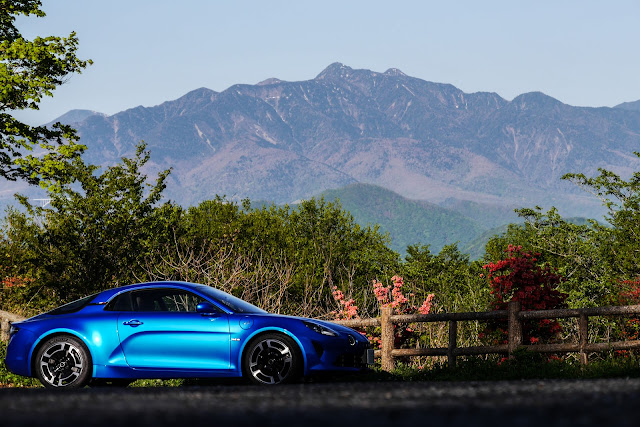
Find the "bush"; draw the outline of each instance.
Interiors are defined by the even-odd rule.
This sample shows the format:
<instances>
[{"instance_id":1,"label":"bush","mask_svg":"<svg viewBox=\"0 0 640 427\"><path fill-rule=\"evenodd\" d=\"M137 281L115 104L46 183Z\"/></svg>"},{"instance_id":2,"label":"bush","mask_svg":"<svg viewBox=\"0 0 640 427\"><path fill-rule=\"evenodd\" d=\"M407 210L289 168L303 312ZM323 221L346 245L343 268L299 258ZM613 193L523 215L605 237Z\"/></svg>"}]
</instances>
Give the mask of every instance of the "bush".
<instances>
[{"instance_id":1,"label":"bush","mask_svg":"<svg viewBox=\"0 0 640 427\"><path fill-rule=\"evenodd\" d=\"M491 262L484 266L487 271L487 279L490 285L493 298L491 302L491 310L506 310L509 301L519 301L523 311L565 308L567 295L558 291L557 288L564 278L555 273L547 266L542 267L536 264L536 254L527 251L523 251L521 246L509 245L506 258L495 263ZM558 320L542 319L537 322L524 322L523 327L523 342L528 343L534 343L556 337L562 329ZM506 320L488 322L484 335L495 343L507 343Z\"/></svg>"}]
</instances>

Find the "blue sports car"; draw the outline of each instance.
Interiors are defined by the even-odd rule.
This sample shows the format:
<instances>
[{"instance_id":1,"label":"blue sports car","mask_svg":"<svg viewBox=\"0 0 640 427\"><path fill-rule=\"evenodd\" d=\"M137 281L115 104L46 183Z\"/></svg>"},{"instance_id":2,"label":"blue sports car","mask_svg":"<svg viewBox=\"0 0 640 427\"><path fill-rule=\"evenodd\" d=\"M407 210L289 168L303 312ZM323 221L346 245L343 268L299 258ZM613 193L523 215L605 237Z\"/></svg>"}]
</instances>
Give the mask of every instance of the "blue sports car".
<instances>
[{"instance_id":1,"label":"blue sports car","mask_svg":"<svg viewBox=\"0 0 640 427\"><path fill-rule=\"evenodd\" d=\"M319 320L271 314L229 294L205 285L183 282L153 282L133 285L112 289L80 299L45 313L12 325L5 363L9 370L19 375L36 377L48 388L71 388L100 383L125 385L136 379L149 378L242 377L259 384L280 384L294 381L305 375L320 371L358 371L373 363L373 352L367 339L354 330L335 324Z\"/></svg>"}]
</instances>

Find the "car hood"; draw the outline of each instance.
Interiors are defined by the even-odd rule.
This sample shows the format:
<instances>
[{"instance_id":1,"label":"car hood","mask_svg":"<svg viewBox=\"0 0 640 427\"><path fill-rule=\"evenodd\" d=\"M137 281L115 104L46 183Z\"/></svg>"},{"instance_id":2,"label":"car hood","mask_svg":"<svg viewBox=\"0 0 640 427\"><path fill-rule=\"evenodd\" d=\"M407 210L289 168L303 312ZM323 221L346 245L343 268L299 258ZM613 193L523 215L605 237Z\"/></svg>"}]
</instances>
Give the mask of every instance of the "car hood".
<instances>
[{"instance_id":1,"label":"car hood","mask_svg":"<svg viewBox=\"0 0 640 427\"><path fill-rule=\"evenodd\" d=\"M330 321L322 320L318 319L295 316L276 314L273 314L254 314L254 316L276 317L278 318L298 320L303 321L316 323L334 330L334 331L343 333L348 334L353 334L362 335L358 332L351 328L334 323Z\"/></svg>"}]
</instances>

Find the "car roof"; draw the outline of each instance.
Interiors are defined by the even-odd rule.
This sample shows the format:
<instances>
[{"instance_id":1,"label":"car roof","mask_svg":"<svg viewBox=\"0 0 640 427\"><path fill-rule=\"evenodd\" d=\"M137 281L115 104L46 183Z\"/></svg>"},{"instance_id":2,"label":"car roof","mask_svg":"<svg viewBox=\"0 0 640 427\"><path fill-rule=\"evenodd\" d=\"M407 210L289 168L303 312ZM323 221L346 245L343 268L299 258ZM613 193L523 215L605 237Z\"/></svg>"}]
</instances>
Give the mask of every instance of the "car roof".
<instances>
[{"instance_id":1,"label":"car roof","mask_svg":"<svg viewBox=\"0 0 640 427\"><path fill-rule=\"evenodd\" d=\"M92 303L105 303L110 300L114 296L123 292L139 289L142 289L156 287L171 287L189 290L193 291L197 291L197 288L204 285L195 283L180 281L155 281L153 282L147 282L128 285L106 290L97 294Z\"/></svg>"}]
</instances>

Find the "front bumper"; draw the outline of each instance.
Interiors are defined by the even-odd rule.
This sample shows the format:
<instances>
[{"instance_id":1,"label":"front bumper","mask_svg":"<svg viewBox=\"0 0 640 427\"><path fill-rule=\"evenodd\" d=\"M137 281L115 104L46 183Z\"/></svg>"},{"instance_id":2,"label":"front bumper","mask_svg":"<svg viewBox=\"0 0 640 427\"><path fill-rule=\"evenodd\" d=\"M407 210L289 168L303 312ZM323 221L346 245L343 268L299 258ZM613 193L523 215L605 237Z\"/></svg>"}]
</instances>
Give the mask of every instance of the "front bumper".
<instances>
[{"instance_id":1,"label":"front bumper","mask_svg":"<svg viewBox=\"0 0 640 427\"><path fill-rule=\"evenodd\" d=\"M347 334L341 333L340 337L328 337L320 336L311 340L311 345L307 352L307 359L309 371L355 371L364 369L373 363L373 351L368 341L356 335L358 333L354 331L353 334Z\"/></svg>"}]
</instances>

